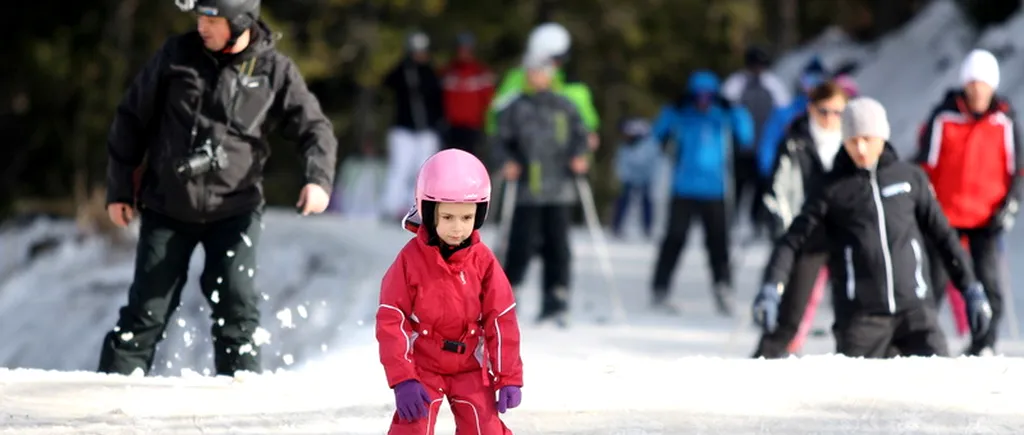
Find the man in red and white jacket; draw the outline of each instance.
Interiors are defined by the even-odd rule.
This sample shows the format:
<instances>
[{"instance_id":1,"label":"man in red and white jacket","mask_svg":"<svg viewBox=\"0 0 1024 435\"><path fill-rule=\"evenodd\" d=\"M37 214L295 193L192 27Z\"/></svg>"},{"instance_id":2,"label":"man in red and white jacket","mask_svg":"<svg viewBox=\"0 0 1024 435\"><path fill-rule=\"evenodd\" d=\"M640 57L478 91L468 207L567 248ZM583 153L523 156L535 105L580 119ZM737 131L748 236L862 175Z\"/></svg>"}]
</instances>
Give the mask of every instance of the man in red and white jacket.
<instances>
[{"instance_id":1,"label":"man in red and white jacket","mask_svg":"<svg viewBox=\"0 0 1024 435\"><path fill-rule=\"evenodd\" d=\"M456 51L453 60L441 70L441 79L443 84L445 116L448 126L447 134L444 140L447 148L458 148L479 156L478 148L482 141L485 116L495 90L495 77L488 67L478 60L475 55L475 39L472 34L465 32L459 35L456 41Z\"/></svg>"},{"instance_id":2,"label":"man in red and white jacket","mask_svg":"<svg viewBox=\"0 0 1024 435\"><path fill-rule=\"evenodd\" d=\"M930 178L936 196L951 225L968 241L976 275L984 286L993 311L992 324L987 334L974 338L966 353L970 355L993 353L1004 304L1002 286L999 270L1001 262L999 244L1002 233L1011 229L1024 192L1024 151L1013 111L1008 102L995 94L1000 78L998 62L992 53L982 50L974 50L966 58L961 69L962 88L949 91L942 102L933 112L927 124L923 126L920 137L918 161ZM932 268L932 290L938 294L945 290L947 279L939 261L930 261Z\"/></svg>"}]
</instances>

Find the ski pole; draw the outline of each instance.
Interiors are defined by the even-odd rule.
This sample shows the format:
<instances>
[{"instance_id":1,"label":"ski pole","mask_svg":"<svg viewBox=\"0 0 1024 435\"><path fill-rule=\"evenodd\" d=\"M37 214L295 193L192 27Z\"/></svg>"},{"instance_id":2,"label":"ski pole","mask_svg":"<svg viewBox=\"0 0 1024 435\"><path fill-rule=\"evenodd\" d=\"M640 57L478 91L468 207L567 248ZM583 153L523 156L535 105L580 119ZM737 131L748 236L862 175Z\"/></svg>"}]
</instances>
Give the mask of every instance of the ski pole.
<instances>
[{"instance_id":1,"label":"ski pole","mask_svg":"<svg viewBox=\"0 0 1024 435\"><path fill-rule=\"evenodd\" d=\"M618 323L626 323L627 317L619 292L615 283L614 273L607 244L600 226L590 184L584 176L577 176L576 181L588 229L598 254L602 271L608 283L608 289L613 315Z\"/></svg>"},{"instance_id":2,"label":"ski pole","mask_svg":"<svg viewBox=\"0 0 1024 435\"><path fill-rule=\"evenodd\" d=\"M495 252L500 264L504 265L506 260L512 221L514 213L517 191L517 181L513 180L505 180L504 185L501 207L501 220L498 229L498 237Z\"/></svg>"}]
</instances>

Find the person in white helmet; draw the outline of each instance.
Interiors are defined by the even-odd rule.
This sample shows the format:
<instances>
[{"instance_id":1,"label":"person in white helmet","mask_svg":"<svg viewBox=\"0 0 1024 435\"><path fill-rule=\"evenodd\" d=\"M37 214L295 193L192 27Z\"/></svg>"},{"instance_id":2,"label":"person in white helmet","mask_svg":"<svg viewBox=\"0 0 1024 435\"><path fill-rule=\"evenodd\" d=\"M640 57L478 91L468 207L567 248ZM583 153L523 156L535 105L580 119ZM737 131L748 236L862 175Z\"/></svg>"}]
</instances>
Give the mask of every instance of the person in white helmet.
<instances>
[{"instance_id":1,"label":"person in white helmet","mask_svg":"<svg viewBox=\"0 0 1024 435\"><path fill-rule=\"evenodd\" d=\"M592 150L597 147L597 131L600 121L597 111L593 104L590 89L582 82L571 82L567 81L564 69L571 47L571 37L567 29L559 23L548 22L535 27L528 38L524 58L550 58L557 68L552 85L552 91L568 98L576 107L584 123L590 132L589 145ZM496 131L498 113L506 107L528 88L525 69L519 67L508 71L497 88L487 116L486 133L492 137Z\"/></svg>"}]
</instances>

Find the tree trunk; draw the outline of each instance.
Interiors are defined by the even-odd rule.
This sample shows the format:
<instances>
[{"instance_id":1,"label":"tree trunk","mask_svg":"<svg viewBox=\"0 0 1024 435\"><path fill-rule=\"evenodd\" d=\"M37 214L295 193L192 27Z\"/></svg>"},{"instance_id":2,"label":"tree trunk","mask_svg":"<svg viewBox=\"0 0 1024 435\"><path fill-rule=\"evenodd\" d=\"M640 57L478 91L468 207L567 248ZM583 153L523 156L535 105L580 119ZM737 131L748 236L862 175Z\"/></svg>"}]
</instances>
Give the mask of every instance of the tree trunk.
<instances>
[{"instance_id":1,"label":"tree trunk","mask_svg":"<svg viewBox=\"0 0 1024 435\"><path fill-rule=\"evenodd\" d=\"M777 0L779 22L779 36L777 52L781 53L794 48L799 44L801 38L799 16L799 0Z\"/></svg>"}]
</instances>

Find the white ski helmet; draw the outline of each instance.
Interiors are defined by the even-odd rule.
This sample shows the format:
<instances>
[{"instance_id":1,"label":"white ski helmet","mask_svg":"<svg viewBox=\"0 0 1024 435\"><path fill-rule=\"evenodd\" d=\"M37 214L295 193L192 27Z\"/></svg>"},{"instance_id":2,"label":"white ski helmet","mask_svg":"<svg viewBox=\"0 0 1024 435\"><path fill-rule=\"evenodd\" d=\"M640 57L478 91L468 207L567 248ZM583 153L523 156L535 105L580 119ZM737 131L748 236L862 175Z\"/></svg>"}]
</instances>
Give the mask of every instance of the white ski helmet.
<instances>
[{"instance_id":1,"label":"white ski helmet","mask_svg":"<svg viewBox=\"0 0 1024 435\"><path fill-rule=\"evenodd\" d=\"M527 52L533 55L545 55L553 57L561 56L567 54L571 45L571 38L569 33L565 27L557 23L551 22L547 22L535 27L530 33L527 45Z\"/></svg>"}]
</instances>

